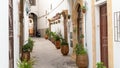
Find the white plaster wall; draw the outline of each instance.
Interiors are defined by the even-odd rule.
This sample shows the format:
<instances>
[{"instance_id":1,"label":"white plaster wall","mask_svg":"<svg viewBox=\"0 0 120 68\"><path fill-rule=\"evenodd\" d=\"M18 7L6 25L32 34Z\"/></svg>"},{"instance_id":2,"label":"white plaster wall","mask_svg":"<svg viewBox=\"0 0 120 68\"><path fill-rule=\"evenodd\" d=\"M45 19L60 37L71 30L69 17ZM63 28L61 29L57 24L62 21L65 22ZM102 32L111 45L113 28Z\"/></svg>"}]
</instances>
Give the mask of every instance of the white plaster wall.
<instances>
[{"instance_id":1,"label":"white plaster wall","mask_svg":"<svg viewBox=\"0 0 120 68\"><path fill-rule=\"evenodd\" d=\"M52 32L56 32L57 33L61 32L63 39L64 37L64 28L63 17L61 17L60 22L61 23L53 24L52 23L51 30Z\"/></svg>"},{"instance_id":2,"label":"white plaster wall","mask_svg":"<svg viewBox=\"0 0 120 68\"><path fill-rule=\"evenodd\" d=\"M88 54L89 61L89 65L88 68L93 68L93 59L92 46L92 19L91 10L92 12L91 7L91 0L85 0L84 3L85 4L86 2L87 10L86 14L83 15L85 16L84 19L85 24L84 22L85 28L85 37L84 35L85 42L85 46L87 50ZM85 20L86 20L86 21L85 22Z\"/></svg>"},{"instance_id":3,"label":"white plaster wall","mask_svg":"<svg viewBox=\"0 0 120 68\"><path fill-rule=\"evenodd\" d=\"M47 18L53 18L51 17L55 16L56 13L61 12L66 9L68 9L68 5L66 4L68 4L67 0L64 0L64 1L57 9L52 12L51 12L54 8L56 8L56 6L63 0L38 0L36 1L40 4L37 4L38 8L37 6L38 10L38 25L38 29L42 29L47 28L49 27L48 22L45 15L45 17L40 17L46 14L46 12L47 10L47 14L49 11L50 13L51 11L50 15L47 16ZM50 9L51 7L50 8L51 5L52 3L52 9ZM37 9L33 8L35 9L33 10L37 10Z\"/></svg>"},{"instance_id":4,"label":"white plaster wall","mask_svg":"<svg viewBox=\"0 0 120 68\"><path fill-rule=\"evenodd\" d=\"M57 9L50 13L48 16L48 18L51 18L56 15L56 13L61 13L63 10L68 10L68 14L72 15L72 0L52 0L51 3L52 4L52 9L50 11L57 7ZM69 30L66 31L68 32L68 43L70 43L70 32L72 32L72 22L71 19L67 21L70 23L70 27ZM54 28L53 26L52 29L58 29L59 28L59 29L61 29L61 34L62 34L62 36L64 37L64 27L63 24L62 25L59 25L59 27L57 26L56 27L58 27L58 28ZM59 7L56 6L63 1L63 3ZM61 23L63 23L63 19L61 19ZM69 26L67 22L67 29ZM69 32L68 31L69 31ZM70 45L69 46L70 46Z\"/></svg>"},{"instance_id":5,"label":"white plaster wall","mask_svg":"<svg viewBox=\"0 0 120 68\"><path fill-rule=\"evenodd\" d=\"M19 9L18 8L19 0L13 0L13 19L14 25L13 23L14 27L14 68L17 68L17 63L19 59L19 33L20 29L18 28L20 27L19 22L19 18L18 14L19 16L18 11Z\"/></svg>"},{"instance_id":6,"label":"white plaster wall","mask_svg":"<svg viewBox=\"0 0 120 68\"><path fill-rule=\"evenodd\" d=\"M50 4L51 4L51 0L38 0L38 2L39 4L38 4L38 29L45 29L45 28L48 28L49 25L48 25L48 22L46 16L43 16L43 15L46 15L46 11L48 13L50 11ZM42 17L43 16L43 17Z\"/></svg>"},{"instance_id":7,"label":"white plaster wall","mask_svg":"<svg viewBox=\"0 0 120 68\"><path fill-rule=\"evenodd\" d=\"M38 13L39 9L38 6L39 8L39 0L36 0L36 5L30 7L30 13L35 13L38 17L38 15L39 11Z\"/></svg>"},{"instance_id":8,"label":"white plaster wall","mask_svg":"<svg viewBox=\"0 0 120 68\"><path fill-rule=\"evenodd\" d=\"M29 37L29 21L28 14L26 12L26 5L27 7L26 2L24 2L24 19L23 20L24 24L24 28L23 26L24 30L24 42L25 44L28 39Z\"/></svg>"},{"instance_id":9,"label":"white plaster wall","mask_svg":"<svg viewBox=\"0 0 120 68\"><path fill-rule=\"evenodd\" d=\"M9 46L9 41L8 37L9 39L8 34L8 0L0 0L0 9L3 9L1 10L0 11L0 46L1 44L0 51L0 68L9 68L9 48L8 50Z\"/></svg>"},{"instance_id":10,"label":"white plaster wall","mask_svg":"<svg viewBox=\"0 0 120 68\"><path fill-rule=\"evenodd\" d=\"M120 61L120 54L119 56L120 52L120 42L115 42L114 39L113 37L114 45L113 46L114 50L113 48L114 52L113 51L114 55L113 58L114 56L114 68L120 68L120 63L119 65ZM113 18L112 19L113 25L113 29L114 31L114 12L116 12L120 11L120 6L119 8L120 4L120 1L118 0L112 0L112 12ZM113 31L113 36L114 36L114 32Z\"/></svg>"},{"instance_id":11,"label":"white plaster wall","mask_svg":"<svg viewBox=\"0 0 120 68\"><path fill-rule=\"evenodd\" d=\"M99 9L99 5L96 5L95 8L95 21L96 25L95 23L96 33L96 62L100 62L101 61L100 56L100 16L99 18L100 14Z\"/></svg>"}]
</instances>

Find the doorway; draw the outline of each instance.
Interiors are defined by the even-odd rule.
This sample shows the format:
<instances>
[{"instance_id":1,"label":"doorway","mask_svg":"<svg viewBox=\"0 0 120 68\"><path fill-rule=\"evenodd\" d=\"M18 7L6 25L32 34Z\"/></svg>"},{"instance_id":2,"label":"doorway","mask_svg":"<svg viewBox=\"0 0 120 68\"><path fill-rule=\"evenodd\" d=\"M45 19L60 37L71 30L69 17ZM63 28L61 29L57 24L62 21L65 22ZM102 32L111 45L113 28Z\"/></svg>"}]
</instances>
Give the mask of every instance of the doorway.
<instances>
[{"instance_id":1,"label":"doorway","mask_svg":"<svg viewBox=\"0 0 120 68\"><path fill-rule=\"evenodd\" d=\"M107 22L107 4L104 4L100 6L100 43L101 57L101 63L102 61L107 68L108 68L108 35Z\"/></svg>"},{"instance_id":2,"label":"doorway","mask_svg":"<svg viewBox=\"0 0 120 68\"><path fill-rule=\"evenodd\" d=\"M29 36L36 37L37 35L38 30L37 29L37 15L33 14L35 13L30 13L29 16Z\"/></svg>"}]
</instances>

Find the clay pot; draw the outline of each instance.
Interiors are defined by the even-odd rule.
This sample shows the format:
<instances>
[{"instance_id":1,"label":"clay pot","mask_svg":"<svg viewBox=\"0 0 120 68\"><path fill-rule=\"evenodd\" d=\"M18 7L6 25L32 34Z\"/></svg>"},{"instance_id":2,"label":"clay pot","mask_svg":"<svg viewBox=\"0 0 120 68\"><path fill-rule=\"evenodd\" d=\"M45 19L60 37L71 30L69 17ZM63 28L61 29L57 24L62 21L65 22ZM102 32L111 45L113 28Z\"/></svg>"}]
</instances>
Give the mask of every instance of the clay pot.
<instances>
[{"instance_id":1,"label":"clay pot","mask_svg":"<svg viewBox=\"0 0 120 68\"><path fill-rule=\"evenodd\" d=\"M45 39L48 39L48 37L49 36L45 35Z\"/></svg>"},{"instance_id":2,"label":"clay pot","mask_svg":"<svg viewBox=\"0 0 120 68\"><path fill-rule=\"evenodd\" d=\"M82 9L82 12L85 13L86 13L86 9Z\"/></svg>"},{"instance_id":3,"label":"clay pot","mask_svg":"<svg viewBox=\"0 0 120 68\"><path fill-rule=\"evenodd\" d=\"M88 66L88 55L86 54L82 55L76 55L76 64L78 67L79 68L87 68Z\"/></svg>"},{"instance_id":4,"label":"clay pot","mask_svg":"<svg viewBox=\"0 0 120 68\"><path fill-rule=\"evenodd\" d=\"M23 61L24 60L29 61L30 59L30 52L22 52L22 55L21 60Z\"/></svg>"},{"instance_id":5,"label":"clay pot","mask_svg":"<svg viewBox=\"0 0 120 68\"><path fill-rule=\"evenodd\" d=\"M66 56L69 52L69 46L67 45L62 45L61 48L61 53L64 55L62 56Z\"/></svg>"},{"instance_id":6,"label":"clay pot","mask_svg":"<svg viewBox=\"0 0 120 68\"><path fill-rule=\"evenodd\" d=\"M55 41L55 45L57 49L60 49L60 41Z\"/></svg>"}]
</instances>

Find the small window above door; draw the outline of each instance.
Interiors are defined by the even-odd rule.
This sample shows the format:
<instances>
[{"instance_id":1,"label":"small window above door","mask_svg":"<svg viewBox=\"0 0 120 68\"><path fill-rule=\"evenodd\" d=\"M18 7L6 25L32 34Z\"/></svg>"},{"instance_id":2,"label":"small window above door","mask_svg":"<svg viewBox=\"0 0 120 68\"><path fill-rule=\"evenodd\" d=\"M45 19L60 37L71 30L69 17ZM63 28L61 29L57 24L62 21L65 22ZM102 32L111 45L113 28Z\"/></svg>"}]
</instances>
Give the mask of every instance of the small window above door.
<instances>
[{"instance_id":1,"label":"small window above door","mask_svg":"<svg viewBox=\"0 0 120 68\"><path fill-rule=\"evenodd\" d=\"M101 0L97 0L95 1L99 1Z\"/></svg>"},{"instance_id":2,"label":"small window above door","mask_svg":"<svg viewBox=\"0 0 120 68\"><path fill-rule=\"evenodd\" d=\"M29 0L31 6L35 6L36 4L36 0Z\"/></svg>"}]
</instances>

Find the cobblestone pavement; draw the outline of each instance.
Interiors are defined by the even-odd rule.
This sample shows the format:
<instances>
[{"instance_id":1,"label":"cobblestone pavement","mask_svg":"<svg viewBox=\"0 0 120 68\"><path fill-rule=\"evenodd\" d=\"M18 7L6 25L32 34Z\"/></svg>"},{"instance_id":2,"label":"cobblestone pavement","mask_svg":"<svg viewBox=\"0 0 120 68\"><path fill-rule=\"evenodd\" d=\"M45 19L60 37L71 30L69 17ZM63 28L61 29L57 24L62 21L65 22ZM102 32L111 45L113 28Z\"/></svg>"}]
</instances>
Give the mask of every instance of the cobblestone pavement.
<instances>
[{"instance_id":1,"label":"cobblestone pavement","mask_svg":"<svg viewBox=\"0 0 120 68\"><path fill-rule=\"evenodd\" d=\"M34 42L35 40L33 51L31 54L32 55L32 59L34 62L33 68L77 68L75 62L76 61L73 61L70 55L70 52L68 56L63 56L60 51L60 49L56 49L54 44L53 44L48 40L43 39L45 38L33 38Z\"/></svg>"}]
</instances>

